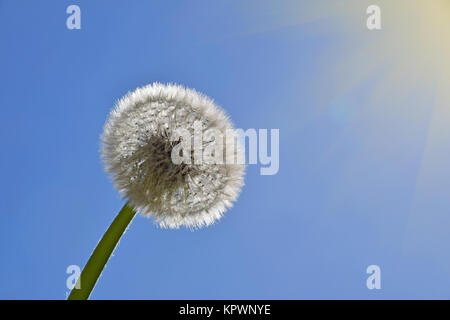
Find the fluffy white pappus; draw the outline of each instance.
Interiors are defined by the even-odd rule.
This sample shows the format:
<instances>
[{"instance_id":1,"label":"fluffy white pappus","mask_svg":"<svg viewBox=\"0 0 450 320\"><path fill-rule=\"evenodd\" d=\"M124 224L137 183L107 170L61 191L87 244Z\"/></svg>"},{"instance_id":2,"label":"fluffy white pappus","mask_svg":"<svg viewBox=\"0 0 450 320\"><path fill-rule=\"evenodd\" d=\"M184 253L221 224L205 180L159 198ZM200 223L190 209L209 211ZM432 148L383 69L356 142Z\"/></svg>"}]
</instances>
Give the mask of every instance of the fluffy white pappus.
<instances>
[{"instance_id":1,"label":"fluffy white pappus","mask_svg":"<svg viewBox=\"0 0 450 320\"><path fill-rule=\"evenodd\" d=\"M173 141L172 135L180 129L189 130L193 136L194 122L200 121L204 129L215 129L225 136L233 127L225 112L208 97L193 90L179 85L154 83L129 93L119 100L107 119L102 136L102 146L101 150L106 172L111 174L115 187L136 211L147 217L154 217L156 222L163 228L177 228L181 226L196 228L211 225L222 217L224 212L231 207L239 195L244 182L245 164L207 163L196 164L193 160L190 165L185 163L175 164L171 159L172 150L180 141ZM238 159L243 156L242 146L225 138L223 154L228 150L234 150L234 156ZM208 143L203 140L203 148Z\"/></svg>"}]
</instances>

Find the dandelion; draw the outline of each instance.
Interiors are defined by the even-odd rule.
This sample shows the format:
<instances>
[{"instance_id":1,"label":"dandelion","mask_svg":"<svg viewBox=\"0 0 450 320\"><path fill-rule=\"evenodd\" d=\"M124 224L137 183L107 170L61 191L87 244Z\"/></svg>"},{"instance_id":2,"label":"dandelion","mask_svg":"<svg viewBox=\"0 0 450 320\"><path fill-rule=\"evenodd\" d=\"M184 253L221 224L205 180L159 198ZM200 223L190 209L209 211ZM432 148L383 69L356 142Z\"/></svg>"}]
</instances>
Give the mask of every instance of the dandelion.
<instances>
[{"instance_id":1,"label":"dandelion","mask_svg":"<svg viewBox=\"0 0 450 320\"><path fill-rule=\"evenodd\" d=\"M195 124L199 122L204 130L213 129L225 136L233 127L225 112L206 96L178 85L154 83L129 93L119 100L106 122L102 136L102 145L101 150L106 172L110 174L116 187L124 198L128 200L97 246L79 278L79 283L72 291L68 299L87 299L110 255L136 213L152 218L163 228L174 228L187 227L193 229L211 225L220 219L237 198L243 185L244 164L230 163L218 163L194 160L178 163L173 162L174 149L184 143L193 144L203 150L213 141L207 139L199 142L194 139L188 141L178 132L188 132L194 138ZM242 149L231 140L227 139L223 146L223 154L232 153L237 160L242 154ZM185 158L195 158L193 154L184 154ZM186 152L183 148L181 153Z\"/></svg>"}]
</instances>

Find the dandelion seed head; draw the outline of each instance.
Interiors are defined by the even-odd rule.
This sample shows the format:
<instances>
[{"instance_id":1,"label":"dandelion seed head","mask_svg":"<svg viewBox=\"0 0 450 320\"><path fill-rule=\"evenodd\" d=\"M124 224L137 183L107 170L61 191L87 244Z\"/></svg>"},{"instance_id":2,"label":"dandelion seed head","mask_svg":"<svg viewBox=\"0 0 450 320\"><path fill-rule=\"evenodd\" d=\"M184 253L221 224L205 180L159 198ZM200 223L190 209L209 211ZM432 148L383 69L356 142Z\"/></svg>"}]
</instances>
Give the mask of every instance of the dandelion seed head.
<instances>
[{"instance_id":1,"label":"dandelion seed head","mask_svg":"<svg viewBox=\"0 0 450 320\"><path fill-rule=\"evenodd\" d=\"M175 164L172 160L172 150L180 141L172 138L177 130L184 129L194 134L194 122L200 122L203 127L218 130L225 136L227 131L234 128L223 110L208 97L197 92L179 85L154 83L129 93L119 100L107 119L102 136L102 145L101 150L106 172L111 175L115 186L122 195L137 212L148 217L154 217L156 222L163 228L177 228L181 226L196 228L210 225L220 219L225 211L230 208L238 196L243 185L245 165L241 164L197 162ZM235 157L239 157L238 153L243 153L241 146L231 144L227 138L223 145L225 155L228 148L232 148ZM203 148L209 142L203 141Z\"/></svg>"}]
</instances>

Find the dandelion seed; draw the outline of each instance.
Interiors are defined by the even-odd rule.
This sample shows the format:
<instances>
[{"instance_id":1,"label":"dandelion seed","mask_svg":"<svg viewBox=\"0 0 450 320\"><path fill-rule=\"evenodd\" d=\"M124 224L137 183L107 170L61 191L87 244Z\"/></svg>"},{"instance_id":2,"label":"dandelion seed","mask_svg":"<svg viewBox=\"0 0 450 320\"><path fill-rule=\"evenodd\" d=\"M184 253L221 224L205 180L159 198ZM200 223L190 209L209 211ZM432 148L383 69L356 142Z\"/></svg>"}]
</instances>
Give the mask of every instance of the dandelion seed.
<instances>
[{"instance_id":1,"label":"dandelion seed","mask_svg":"<svg viewBox=\"0 0 450 320\"><path fill-rule=\"evenodd\" d=\"M171 155L175 142L170 139L181 129L187 130L193 134L195 120L201 122L205 128L218 130L225 136L227 129L232 129L232 125L225 113L209 98L193 90L177 85L166 85L155 83L129 93L119 101L107 120L102 137L102 154L107 172L111 174L116 187L133 208L144 216L153 217L160 226L170 228L207 226L221 218L224 212L237 198L243 185L244 165L239 164L191 163L174 164ZM207 142L203 142L202 150ZM236 148L235 153L241 149Z\"/></svg>"}]
</instances>

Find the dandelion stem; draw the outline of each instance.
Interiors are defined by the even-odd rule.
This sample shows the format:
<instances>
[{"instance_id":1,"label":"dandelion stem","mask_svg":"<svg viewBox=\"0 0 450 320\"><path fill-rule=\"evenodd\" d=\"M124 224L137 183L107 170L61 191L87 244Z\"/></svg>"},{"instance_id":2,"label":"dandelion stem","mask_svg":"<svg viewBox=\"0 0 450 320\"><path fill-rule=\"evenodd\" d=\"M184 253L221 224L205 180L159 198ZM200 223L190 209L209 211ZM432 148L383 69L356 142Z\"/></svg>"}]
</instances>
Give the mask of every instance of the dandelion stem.
<instances>
[{"instance_id":1,"label":"dandelion stem","mask_svg":"<svg viewBox=\"0 0 450 320\"><path fill-rule=\"evenodd\" d=\"M124 232L136 213L127 203L123 207L110 226L100 241L89 259L80 276L76 285L72 290L67 300L84 300L88 299L101 273L111 254L114 250Z\"/></svg>"}]
</instances>

